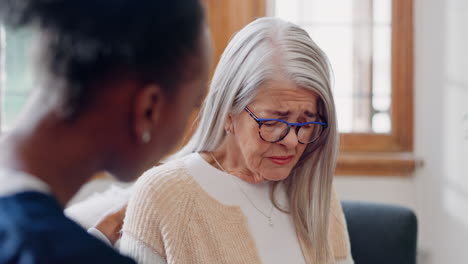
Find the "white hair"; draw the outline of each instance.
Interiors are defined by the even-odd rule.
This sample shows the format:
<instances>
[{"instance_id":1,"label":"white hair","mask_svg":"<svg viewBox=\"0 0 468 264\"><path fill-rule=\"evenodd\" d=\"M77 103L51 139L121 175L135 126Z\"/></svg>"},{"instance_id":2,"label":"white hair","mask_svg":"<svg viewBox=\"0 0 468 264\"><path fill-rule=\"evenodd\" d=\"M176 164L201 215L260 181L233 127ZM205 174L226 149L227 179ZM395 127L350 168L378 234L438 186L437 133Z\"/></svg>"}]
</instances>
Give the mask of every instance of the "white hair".
<instances>
[{"instance_id":1,"label":"white hair","mask_svg":"<svg viewBox=\"0 0 468 264\"><path fill-rule=\"evenodd\" d=\"M322 121L328 123L328 127L317 141L309 145L289 176L284 181L289 199L289 207L287 211L292 216L306 263L333 263L334 258L328 236L332 181L336 164L339 143L334 102L331 90L331 67L325 54L314 42L305 31L296 25L277 18L260 18L247 25L233 37L224 52L218 64L211 83L210 89L198 117L198 127L188 143L170 159L181 157L194 152L213 151L219 147L226 135L224 128L228 114L238 114L253 100L259 87L265 82L277 79L278 75L291 81L300 87L312 91L318 95L318 110ZM275 200L275 192L278 182L272 183L271 198L276 207L281 210Z\"/></svg>"}]
</instances>

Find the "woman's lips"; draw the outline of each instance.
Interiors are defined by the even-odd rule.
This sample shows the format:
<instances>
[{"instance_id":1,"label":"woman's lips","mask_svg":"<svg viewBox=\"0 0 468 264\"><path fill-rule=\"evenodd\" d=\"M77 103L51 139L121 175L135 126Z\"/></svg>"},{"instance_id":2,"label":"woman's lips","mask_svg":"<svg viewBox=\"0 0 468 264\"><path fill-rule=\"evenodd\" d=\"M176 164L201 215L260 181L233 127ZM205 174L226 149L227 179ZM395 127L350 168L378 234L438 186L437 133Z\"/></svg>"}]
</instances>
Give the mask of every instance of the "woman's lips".
<instances>
[{"instance_id":1,"label":"woman's lips","mask_svg":"<svg viewBox=\"0 0 468 264\"><path fill-rule=\"evenodd\" d=\"M292 160L294 156L273 156L268 158L274 163L280 165L285 165L289 164Z\"/></svg>"}]
</instances>

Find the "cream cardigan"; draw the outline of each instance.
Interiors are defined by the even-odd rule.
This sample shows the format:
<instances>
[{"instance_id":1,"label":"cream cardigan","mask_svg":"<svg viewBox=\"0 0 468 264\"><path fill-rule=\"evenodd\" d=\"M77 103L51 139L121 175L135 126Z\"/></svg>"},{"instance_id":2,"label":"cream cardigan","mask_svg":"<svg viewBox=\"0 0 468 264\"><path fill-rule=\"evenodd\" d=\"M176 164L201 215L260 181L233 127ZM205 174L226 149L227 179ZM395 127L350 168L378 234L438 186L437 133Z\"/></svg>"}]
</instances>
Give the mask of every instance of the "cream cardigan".
<instances>
[{"instance_id":1,"label":"cream cardigan","mask_svg":"<svg viewBox=\"0 0 468 264\"><path fill-rule=\"evenodd\" d=\"M246 219L239 207L223 205L206 193L187 171L182 161L178 160L152 169L138 180L128 207L123 229L123 240L128 237L149 249L166 260L169 264L188 263L261 263L256 248L255 242L248 230ZM332 246L337 262L350 258L349 242L345 223L339 202L333 197L330 234ZM123 252L131 256L137 256L140 250L138 246L129 245Z\"/></svg>"}]
</instances>

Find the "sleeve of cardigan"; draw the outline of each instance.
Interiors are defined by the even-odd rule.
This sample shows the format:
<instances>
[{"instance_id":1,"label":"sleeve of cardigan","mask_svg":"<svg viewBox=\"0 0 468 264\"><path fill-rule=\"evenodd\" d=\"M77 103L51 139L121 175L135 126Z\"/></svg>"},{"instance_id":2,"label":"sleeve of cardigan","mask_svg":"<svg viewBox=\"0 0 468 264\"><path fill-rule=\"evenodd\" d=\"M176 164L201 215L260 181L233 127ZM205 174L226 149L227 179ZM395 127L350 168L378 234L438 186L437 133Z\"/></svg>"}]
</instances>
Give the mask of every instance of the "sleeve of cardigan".
<instances>
[{"instance_id":1,"label":"sleeve of cardigan","mask_svg":"<svg viewBox=\"0 0 468 264\"><path fill-rule=\"evenodd\" d=\"M121 254L128 256L134 259L137 263L142 264L167 264L167 261L156 252L149 248L142 242L136 239L129 235L123 234L120 243L120 250Z\"/></svg>"},{"instance_id":2,"label":"sleeve of cardigan","mask_svg":"<svg viewBox=\"0 0 468 264\"><path fill-rule=\"evenodd\" d=\"M185 229L193 208L189 206L190 194L186 189L191 185L182 177L185 173L177 163L175 164L167 164L151 169L138 179L137 183L134 185L131 197L128 204L122 230L122 238L120 249L123 253L129 255L137 261L142 261L146 255L137 244L142 244L154 253L164 259L178 258L174 255L181 253L177 250L183 242L181 238L185 233Z\"/></svg>"}]
</instances>

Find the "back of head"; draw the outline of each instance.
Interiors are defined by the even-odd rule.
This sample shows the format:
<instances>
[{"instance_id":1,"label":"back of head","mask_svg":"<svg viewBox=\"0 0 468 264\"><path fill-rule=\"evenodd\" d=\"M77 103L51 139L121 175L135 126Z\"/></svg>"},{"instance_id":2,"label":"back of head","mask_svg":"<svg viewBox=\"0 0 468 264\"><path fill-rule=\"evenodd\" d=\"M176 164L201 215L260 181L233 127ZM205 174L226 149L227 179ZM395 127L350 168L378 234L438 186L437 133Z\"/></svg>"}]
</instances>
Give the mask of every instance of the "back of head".
<instances>
[{"instance_id":1,"label":"back of head","mask_svg":"<svg viewBox=\"0 0 468 264\"><path fill-rule=\"evenodd\" d=\"M194 53L203 23L203 11L199 0L98 0L0 0L0 21L13 28L29 27L40 33L37 51L38 55L38 75L49 89L55 89L63 95L66 116L72 117L77 115L90 101L98 88L89 84L122 71L134 74L143 82L157 81L170 94L175 88L174 82L179 75L186 56Z\"/></svg>"}]
</instances>

